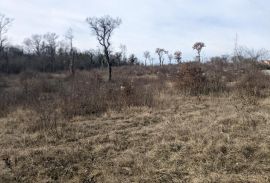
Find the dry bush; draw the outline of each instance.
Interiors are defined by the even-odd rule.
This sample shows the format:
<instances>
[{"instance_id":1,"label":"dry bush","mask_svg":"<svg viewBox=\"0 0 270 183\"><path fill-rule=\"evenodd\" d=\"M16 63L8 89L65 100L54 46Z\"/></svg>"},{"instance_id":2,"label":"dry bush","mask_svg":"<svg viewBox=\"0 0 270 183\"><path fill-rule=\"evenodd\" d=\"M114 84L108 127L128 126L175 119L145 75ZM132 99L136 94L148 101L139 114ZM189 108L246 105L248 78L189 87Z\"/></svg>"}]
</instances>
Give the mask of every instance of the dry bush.
<instances>
[{"instance_id":1,"label":"dry bush","mask_svg":"<svg viewBox=\"0 0 270 183\"><path fill-rule=\"evenodd\" d=\"M266 95L267 91L270 87L270 77L267 75L266 75L259 70L254 70L244 74L239 78L235 87L236 92L241 96L246 95L244 96L251 97L262 97Z\"/></svg>"},{"instance_id":2,"label":"dry bush","mask_svg":"<svg viewBox=\"0 0 270 183\"><path fill-rule=\"evenodd\" d=\"M35 115L30 119L32 120L28 122L27 131L30 132L35 132L39 131L40 132L42 131L50 134L54 136L59 137L60 133L57 128L64 124L62 120L63 116L60 111L58 101L55 96L53 96L46 94L42 94L39 98L37 103L35 103L35 106L33 110Z\"/></svg>"},{"instance_id":3,"label":"dry bush","mask_svg":"<svg viewBox=\"0 0 270 183\"><path fill-rule=\"evenodd\" d=\"M203 75L203 71L202 70L197 64L193 63L186 63L181 65L177 78L177 85L180 89L182 91L186 94L195 95L197 95L203 93L206 81L206 77Z\"/></svg>"},{"instance_id":4,"label":"dry bush","mask_svg":"<svg viewBox=\"0 0 270 183\"><path fill-rule=\"evenodd\" d=\"M29 72L20 74L19 81L19 85L14 88L8 88L8 90L0 93L1 98L3 98L0 106L2 115L7 113L11 110L16 110L16 108L21 107L37 111L36 110L45 106L49 103L57 101L57 105L63 116L68 118L80 115L95 115L103 113L109 109L116 110L120 110L126 107L137 106L153 106L153 99L154 91L148 86L152 80L136 78L137 74L133 72L134 76L123 79L123 76L117 78L117 76L113 82L107 82L103 77L103 72L94 70L90 72L79 72L73 77L67 77L59 78L59 77L47 74L40 74ZM41 99L45 96L52 99L51 101ZM42 110L39 110L38 115L43 115ZM134 82L131 80L135 76ZM56 107L50 106L54 109ZM37 126L41 126L38 123Z\"/></svg>"},{"instance_id":5,"label":"dry bush","mask_svg":"<svg viewBox=\"0 0 270 183\"><path fill-rule=\"evenodd\" d=\"M5 87L7 87L7 82L4 76L0 73L0 91Z\"/></svg>"},{"instance_id":6,"label":"dry bush","mask_svg":"<svg viewBox=\"0 0 270 183\"><path fill-rule=\"evenodd\" d=\"M144 83L137 82L133 83L130 79L114 81L115 82L105 82L102 78L98 73L86 73L75 76L72 80L68 82L70 85L69 89L66 88L62 102L62 109L64 116L69 117L73 117L79 115L95 115L103 113L109 109L116 110L120 110L125 107L136 106L152 106L153 102L153 92L148 91Z\"/></svg>"},{"instance_id":7,"label":"dry bush","mask_svg":"<svg viewBox=\"0 0 270 183\"><path fill-rule=\"evenodd\" d=\"M154 102L154 100L153 96L155 91L152 88L146 87L147 83L145 83L145 80L137 80L136 82L124 81L120 87L121 91L121 96L119 97L123 97L124 105L129 107L132 106L145 106L152 107Z\"/></svg>"},{"instance_id":8,"label":"dry bush","mask_svg":"<svg viewBox=\"0 0 270 183\"><path fill-rule=\"evenodd\" d=\"M222 91L224 91L225 87L225 85L222 81L222 77L219 75L214 73L210 74L207 75L203 70L201 66L197 63L186 63L181 65L176 79L177 84L176 84L178 88L186 94L190 95L194 95L207 94L214 93Z\"/></svg>"},{"instance_id":9,"label":"dry bush","mask_svg":"<svg viewBox=\"0 0 270 183\"><path fill-rule=\"evenodd\" d=\"M138 77L143 76L149 74L151 74L151 67L146 67L138 65L134 65L132 66L124 66L116 68L114 68L115 71L113 76L113 80L117 81L118 80L122 78L123 76L127 76L129 77L131 76L136 77L136 76Z\"/></svg>"},{"instance_id":10,"label":"dry bush","mask_svg":"<svg viewBox=\"0 0 270 183\"><path fill-rule=\"evenodd\" d=\"M0 117L5 117L9 112L15 108L15 105L17 108L18 102L17 97L18 99L18 97L21 93L18 91L6 91L4 90L0 92Z\"/></svg>"},{"instance_id":11,"label":"dry bush","mask_svg":"<svg viewBox=\"0 0 270 183\"><path fill-rule=\"evenodd\" d=\"M61 99L62 104L61 105L61 110L65 117L73 117L79 115L88 115L101 113L106 111L107 107L103 98L104 94L101 88L103 81L101 76L95 72L93 74L89 74L84 72L78 73L72 78L68 78L70 79L66 82L66 86Z\"/></svg>"}]
</instances>

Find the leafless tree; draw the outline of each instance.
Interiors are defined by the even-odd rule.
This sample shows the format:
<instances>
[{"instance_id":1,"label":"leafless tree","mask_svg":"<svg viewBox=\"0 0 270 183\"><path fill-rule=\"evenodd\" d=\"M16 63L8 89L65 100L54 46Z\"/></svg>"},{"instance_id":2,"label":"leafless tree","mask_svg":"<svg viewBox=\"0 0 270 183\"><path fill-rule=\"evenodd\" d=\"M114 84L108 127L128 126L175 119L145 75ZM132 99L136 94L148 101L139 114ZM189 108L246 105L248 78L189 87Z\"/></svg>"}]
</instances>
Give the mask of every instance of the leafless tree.
<instances>
[{"instance_id":1,"label":"leafless tree","mask_svg":"<svg viewBox=\"0 0 270 183\"><path fill-rule=\"evenodd\" d=\"M3 51L5 50L6 43L7 41L7 37L6 35L11 24L13 20L13 19L7 17L3 14L0 14L0 59L3 58L6 60L6 71L8 74L9 70L9 60L7 52Z\"/></svg>"},{"instance_id":2,"label":"leafless tree","mask_svg":"<svg viewBox=\"0 0 270 183\"><path fill-rule=\"evenodd\" d=\"M182 52L180 51L176 51L174 54L174 58L178 64L180 64L182 59Z\"/></svg>"},{"instance_id":3,"label":"leafless tree","mask_svg":"<svg viewBox=\"0 0 270 183\"><path fill-rule=\"evenodd\" d=\"M121 44L119 48L120 48L122 57L122 60L125 61L127 60L127 55L126 57L127 52L127 48L126 45L122 44Z\"/></svg>"},{"instance_id":4,"label":"leafless tree","mask_svg":"<svg viewBox=\"0 0 270 183\"><path fill-rule=\"evenodd\" d=\"M24 43L28 52L33 53L34 53L39 56L41 55L42 49L42 35L36 34L35 34L30 37L32 38L26 38L24 41Z\"/></svg>"},{"instance_id":5,"label":"leafless tree","mask_svg":"<svg viewBox=\"0 0 270 183\"><path fill-rule=\"evenodd\" d=\"M29 54L33 52L32 47L32 42L30 38L26 38L26 40L25 38L23 42L24 46L24 50L28 53L29 53Z\"/></svg>"},{"instance_id":6,"label":"leafless tree","mask_svg":"<svg viewBox=\"0 0 270 183\"><path fill-rule=\"evenodd\" d=\"M0 55L3 52L5 45L7 41L7 39L6 35L11 24L13 20L13 19L7 17L3 14L0 14Z\"/></svg>"},{"instance_id":7,"label":"leafless tree","mask_svg":"<svg viewBox=\"0 0 270 183\"><path fill-rule=\"evenodd\" d=\"M133 54L131 54L128 59L128 61L131 65L135 65L138 61L138 58Z\"/></svg>"},{"instance_id":8,"label":"leafless tree","mask_svg":"<svg viewBox=\"0 0 270 183\"><path fill-rule=\"evenodd\" d=\"M111 81L112 76L112 61L110 58L110 48L111 44L110 40L113 32L114 30L115 29L120 26L121 22L121 19L119 18L115 18L115 19L109 16L106 16L98 18L94 17L90 17L86 19L86 21L89 25L91 30L96 36L99 43L103 48L105 59L107 62L109 70L109 81Z\"/></svg>"},{"instance_id":9,"label":"leafless tree","mask_svg":"<svg viewBox=\"0 0 270 183\"><path fill-rule=\"evenodd\" d=\"M197 51L198 55L198 62L201 62L201 54L202 48L206 47L205 44L206 43L201 42L197 42L193 45L193 49Z\"/></svg>"},{"instance_id":10,"label":"leafless tree","mask_svg":"<svg viewBox=\"0 0 270 183\"><path fill-rule=\"evenodd\" d=\"M114 54L114 58L118 65L119 67L121 64L122 52L117 52Z\"/></svg>"},{"instance_id":11,"label":"leafless tree","mask_svg":"<svg viewBox=\"0 0 270 183\"><path fill-rule=\"evenodd\" d=\"M56 49L58 45L57 38L58 40L58 35L55 34L57 33L46 33L44 36L44 38L48 54L49 54L52 68L51 67L51 71L54 71L55 63Z\"/></svg>"},{"instance_id":12,"label":"leafless tree","mask_svg":"<svg viewBox=\"0 0 270 183\"><path fill-rule=\"evenodd\" d=\"M70 55L69 62L69 69L71 74L74 75L75 73L75 55L73 45L73 41L74 37L73 30L72 28L69 28L66 33L65 36L65 37L68 41L69 42L70 50L69 57Z\"/></svg>"},{"instance_id":13,"label":"leafless tree","mask_svg":"<svg viewBox=\"0 0 270 183\"><path fill-rule=\"evenodd\" d=\"M69 55L70 51L70 47L69 43L65 40L61 40L59 41L58 42L58 46L57 53L61 55L65 54Z\"/></svg>"},{"instance_id":14,"label":"leafless tree","mask_svg":"<svg viewBox=\"0 0 270 183\"><path fill-rule=\"evenodd\" d=\"M150 58L151 56L149 51L145 51L144 54L145 62L145 66L147 66L147 61L151 59Z\"/></svg>"},{"instance_id":15,"label":"leafless tree","mask_svg":"<svg viewBox=\"0 0 270 183\"><path fill-rule=\"evenodd\" d=\"M168 57L169 63L170 65L172 63L173 55L168 53Z\"/></svg>"},{"instance_id":16,"label":"leafless tree","mask_svg":"<svg viewBox=\"0 0 270 183\"><path fill-rule=\"evenodd\" d=\"M151 56L150 60L152 67L154 64L154 60L156 60L152 57Z\"/></svg>"},{"instance_id":17,"label":"leafless tree","mask_svg":"<svg viewBox=\"0 0 270 183\"><path fill-rule=\"evenodd\" d=\"M253 61L260 61L265 60L269 58L269 51L265 49L259 49L257 50L249 48L242 46L241 46L237 48L237 55L238 57L242 57Z\"/></svg>"},{"instance_id":18,"label":"leafless tree","mask_svg":"<svg viewBox=\"0 0 270 183\"><path fill-rule=\"evenodd\" d=\"M156 51L156 52L158 55L160 63L160 66L162 66L164 62L164 55L169 53L167 52L169 51L164 50L166 49L161 48L157 48Z\"/></svg>"}]
</instances>

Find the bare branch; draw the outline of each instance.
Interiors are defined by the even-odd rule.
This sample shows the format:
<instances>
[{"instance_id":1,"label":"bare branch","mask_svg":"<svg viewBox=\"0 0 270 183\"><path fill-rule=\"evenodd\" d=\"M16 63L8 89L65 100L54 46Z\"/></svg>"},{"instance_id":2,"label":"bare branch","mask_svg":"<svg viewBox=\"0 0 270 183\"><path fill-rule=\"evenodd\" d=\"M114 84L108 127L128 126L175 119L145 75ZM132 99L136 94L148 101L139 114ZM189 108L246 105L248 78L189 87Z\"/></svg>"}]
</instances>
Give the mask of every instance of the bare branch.
<instances>
[{"instance_id":1,"label":"bare branch","mask_svg":"<svg viewBox=\"0 0 270 183\"><path fill-rule=\"evenodd\" d=\"M112 62L110 58L110 48L111 44L110 42L111 36L115 28L116 29L121 23L121 19L118 18L114 19L109 16L105 16L100 18L92 17L87 18L86 21L89 25L90 28L92 32L96 37L100 45L103 47L104 51L104 55L107 62L109 66L109 80L111 80L111 68Z\"/></svg>"},{"instance_id":2,"label":"bare branch","mask_svg":"<svg viewBox=\"0 0 270 183\"><path fill-rule=\"evenodd\" d=\"M7 40L6 33L8 32L9 26L10 28L12 21L13 23L13 19L7 17L3 14L0 14L0 51L4 48L5 44L5 43Z\"/></svg>"}]
</instances>

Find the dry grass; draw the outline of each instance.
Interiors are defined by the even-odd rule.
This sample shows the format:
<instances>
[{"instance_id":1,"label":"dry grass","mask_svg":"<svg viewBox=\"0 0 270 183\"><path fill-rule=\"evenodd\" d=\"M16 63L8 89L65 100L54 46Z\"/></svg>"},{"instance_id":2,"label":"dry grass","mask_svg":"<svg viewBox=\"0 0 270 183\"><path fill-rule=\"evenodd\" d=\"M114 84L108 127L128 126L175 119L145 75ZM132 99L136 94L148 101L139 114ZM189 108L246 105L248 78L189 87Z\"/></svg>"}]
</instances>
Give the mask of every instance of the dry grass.
<instances>
[{"instance_id":1,"label":"dry grass","mask_svg":"<svg viewBox=\"0 0 270 183\"><path fill-rule=\"evenodd\" d=\"M133 74L127 79L137 78L132 85L123 81L115 86L124 85L125 87L123 96L128 95L132 105L121 104L121 110L111 106L98 115L76 115L71 118L65 118L61 110L62 102L44 102L42 106L34 104L39 106L38 110L26 109L21 105L0 119L0 182L72 182L95 183L104 182L108 183L119 182L192 182L196 183L203 182L270 182L270 97L256 98L256 102L250 102L238 96L237 92L229 94L225 93L215 97L208 95L189 96L180 94L164 70L162 76L154 77L155 72L149 71L148 76ZM149 90L153 95L153 100L150 105L132 103L135 99L130 98L130 93L135 92L135 98L139 97L133 86L143 87L149 94ZM35 128L40 127L46 122L45 128ZM35 126L39 121L40 125Z\"/></svg>"}]
</instances>

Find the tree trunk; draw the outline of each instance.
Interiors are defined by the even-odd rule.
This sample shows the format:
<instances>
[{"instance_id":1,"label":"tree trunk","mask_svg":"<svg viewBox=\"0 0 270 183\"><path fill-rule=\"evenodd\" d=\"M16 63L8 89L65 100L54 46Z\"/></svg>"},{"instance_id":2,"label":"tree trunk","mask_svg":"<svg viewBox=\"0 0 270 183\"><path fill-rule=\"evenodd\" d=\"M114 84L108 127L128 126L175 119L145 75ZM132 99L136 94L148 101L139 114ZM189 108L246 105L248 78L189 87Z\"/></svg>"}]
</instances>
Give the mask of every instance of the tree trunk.
<instances>
[{"instance_id":1,"label":"tree trunk","mask_svg":"<svg viewBox=\"0 0 270 183\"><path fill-rule=\"evenodd\" d=\"M7 51L6 53L3 54L5 54L6 66L6 73L10 74L9 73L9 59Z\"/></svg>"},{"instance_id":2,"label":"tree trunk","mask_svg":"<svg viewBox=\"0 0 270 183\"><path fill-rule=\"evenodd\" d=\"M105 48L104 51L105 57L108 65L108 69L109 73L108 81L111 81L112 79L112 64L109 56L109 52L107 48Z\"/></svg>"},{"instance_id":3,"label":"tree trunk","mask_svg":"<svg viewBox=\"0 0 270 183\"><path fill-rule=\"evenodd\" d=\"M70 63L69 68L70 72L72 75L72 77L75 73L75 55L73 51L74 50L71 50L70 57Z\"/></svg>"},{"instance_id":4,"label":"tree trunk","mask_svg":"<svg viewBox=\"0 0 270 183\"><path fill-rule=\"evenodd\" d=\"M111 81L112 77L112 67L110 63L109 64L109 79L107 80Z\"/></svg>"}]
</instances>

